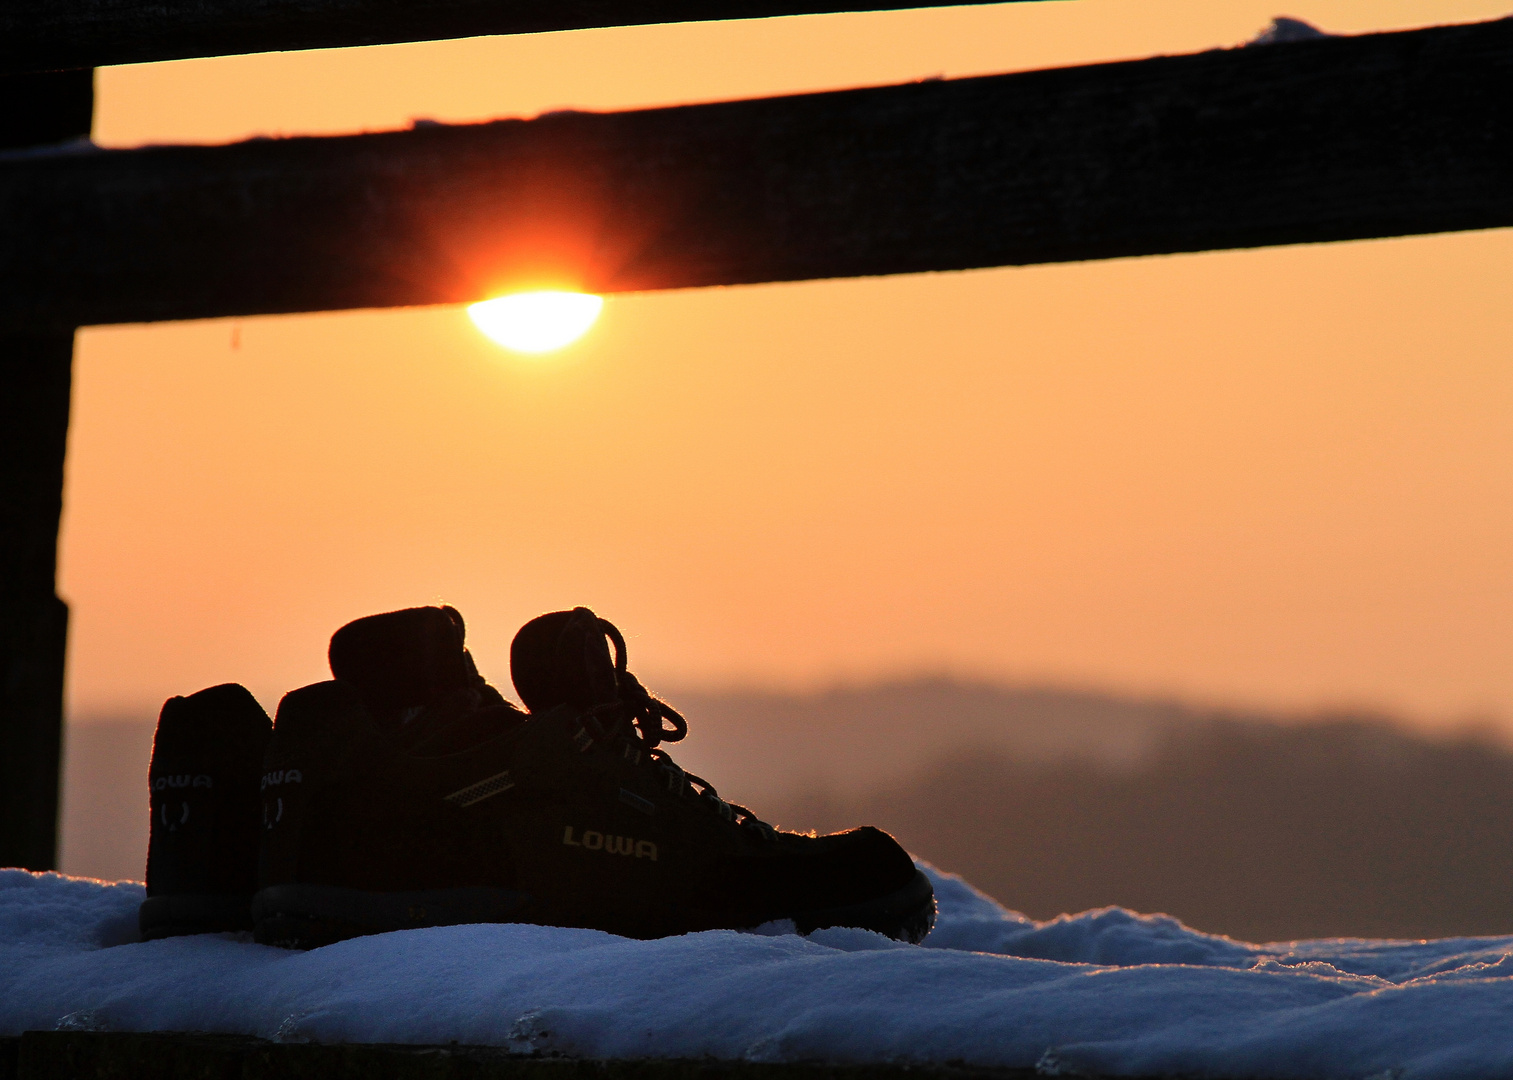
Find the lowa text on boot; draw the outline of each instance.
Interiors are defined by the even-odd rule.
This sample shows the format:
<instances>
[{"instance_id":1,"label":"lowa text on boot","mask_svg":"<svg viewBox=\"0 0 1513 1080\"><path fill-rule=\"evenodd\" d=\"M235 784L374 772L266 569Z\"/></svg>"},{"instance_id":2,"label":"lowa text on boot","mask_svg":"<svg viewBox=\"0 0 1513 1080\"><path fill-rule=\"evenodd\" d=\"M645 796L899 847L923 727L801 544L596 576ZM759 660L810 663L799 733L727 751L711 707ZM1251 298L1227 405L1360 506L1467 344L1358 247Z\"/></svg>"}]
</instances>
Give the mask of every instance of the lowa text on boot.
<instances>
[{"instance_id":1,"label":"lowa text on boot","mask_svg":"<svg viewBox=\"0 0 1513 1080\"><path fill-rule=\"evenodd\" d=\"M173 697L164 704L155 735L149 775L151 825L146 875L147 898L138 911L143 938L252 929L250 902L254 890L261 832L259 776L272 725L263 709L248 691L238 684L223 684L186 697Z\"/></svg>"}]
</instances>

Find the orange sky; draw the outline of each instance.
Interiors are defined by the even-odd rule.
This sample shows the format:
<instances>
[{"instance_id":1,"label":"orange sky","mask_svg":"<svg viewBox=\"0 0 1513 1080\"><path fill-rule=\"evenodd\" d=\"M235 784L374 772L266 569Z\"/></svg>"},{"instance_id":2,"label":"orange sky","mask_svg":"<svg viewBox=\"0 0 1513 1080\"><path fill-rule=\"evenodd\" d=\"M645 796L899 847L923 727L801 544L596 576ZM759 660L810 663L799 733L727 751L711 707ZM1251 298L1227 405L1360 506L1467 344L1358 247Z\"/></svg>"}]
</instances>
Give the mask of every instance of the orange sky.
<instances>
[{"instance_id":1,"label":"orange sky","mask_svg":"<svg viewBox=\"0 0 1513 1080\"><path fill-rule=\"evenodd\" d=\"M1024 269L615 297L585 341L545 360L514 357L483 340L456 308L87 329L80 334L60 584L73 609L69 694L74 717L151 712L164 697L228 679L246 682L270 707L284 689L323 677L325 639L338 624L365 612L444 599L462 608L483 671L506 684L508 640L537 611L585 602L629 631L635 665L653 682L807 684L902 671L944 670L1293 708L1368 702L1441 724L1481 712L1513 720L1513 302L1513 231ZM1508 0L1309 0L1286 8L1245 0L1070 0L1066 2L600 31L149 65L101 71L95 137L113 145L397 127L418 116L468 121L573 106L607 109L1017 69L1233 45L1282 12L1347 32L1505 15Z\"/></svg>"}]
</instances>

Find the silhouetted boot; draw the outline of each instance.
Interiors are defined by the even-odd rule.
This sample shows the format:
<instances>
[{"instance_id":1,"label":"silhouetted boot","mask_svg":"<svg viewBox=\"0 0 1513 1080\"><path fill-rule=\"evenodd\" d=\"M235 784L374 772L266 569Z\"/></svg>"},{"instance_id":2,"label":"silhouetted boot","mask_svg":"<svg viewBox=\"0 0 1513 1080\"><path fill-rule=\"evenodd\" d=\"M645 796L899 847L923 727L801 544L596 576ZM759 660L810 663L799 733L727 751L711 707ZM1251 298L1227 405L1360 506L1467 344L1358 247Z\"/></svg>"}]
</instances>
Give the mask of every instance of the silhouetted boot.
<instances>
[{"instance_id":1,"label":"silhouetted boot","mask_svg":"<svg viewBox=\"0 0 1513 1080\"><path fill-rule=\"evenodd\" d=\"M679 768L659 745L683 740L689 725L672 707L650 695L627 669L625 640L615 626L582 607L539 616L520 629L511 648L512 675L517 692L533 716L570 711L583 771L618 757L612 769L628 783L618 790L618 802L641 811L643 818L617 813L622 826L648 838L660 869L645 894L652 907L664 905L678 911L687 929L715 926L742 928L780 919L791 919L802 934L827 926L860 927L916 943L927 935L935 919L934 888L889 835L870 826L818 837L773 830L746 808L721 800L712 784ZM609 895L625 896L631 874L625 861L601 858L599 851L626 851L627 838L584 826L577 831L565 825L559 844L575 874L584 873ZM606 817L608 800L590 811ZM635 791L653 791L650 806ZM634 858L639 861L642 840L637 838Z\"/></svg>"},{"instance_id":2,"label":"silhouetted boot","mask_svg":"<svg viewBox=\"0 0 1513 1080\"><path fill-rule=\"evenodd\" d=\"M146 876L147 897L138 913L143 938L251 929L250 900L255 887L261 828L259 790L262 761L272 726L265 712L248 691L238 684L223 684L186 697L169 698L160 713L149 772L151 824Z\"/></svg>"},{"instance_id":3,"label":"silhouetted boot","mask_svg":"<svg viewBox=\"0 0 1513 1080\"><path fill-rule=\"evenodd\" d=\"M465 626L451 607L421 607L357 619L334 633L328 654L335 679L293 691L281 701L263 775L264 833L254 907L257 941L289 947L312 947L365 933L443 923L503 921L520 905L507 883L499 889L498 838L472 834L453 817L458 800L425 788L426 771L411 772L412 762L451 761L458 750L492 742L522 725L525 716L482 679L464 646Z\"/></svg>"},{"instance_id":4,"label":"silhouetted boot","mask_svg":"<svg viewBox=\"0 0 1513 1080\"><path fill-rule=\"evenodd\" d=\"M265 775L265 816L269 819L255 909L258 941L300 947L409 927L501 920L585 927L644 938L790 919L804 932L824 926L860 926L918 942L934 923L931 885L892 839L872 828L821 838L778 832L676 766L658 744L682 738L688 726L674 710L652 698L625 668L623 638L585 608L532 620L511 647L518 689L533 711L529 717L498 703L461 708L458 686L442 687L431 702L409 704L341 680L294 691L281 702ZM381 657L401 639L375 634L373 654L332 647L338 675L405 669L410 660Z\"/></svg>"}]
</instances>

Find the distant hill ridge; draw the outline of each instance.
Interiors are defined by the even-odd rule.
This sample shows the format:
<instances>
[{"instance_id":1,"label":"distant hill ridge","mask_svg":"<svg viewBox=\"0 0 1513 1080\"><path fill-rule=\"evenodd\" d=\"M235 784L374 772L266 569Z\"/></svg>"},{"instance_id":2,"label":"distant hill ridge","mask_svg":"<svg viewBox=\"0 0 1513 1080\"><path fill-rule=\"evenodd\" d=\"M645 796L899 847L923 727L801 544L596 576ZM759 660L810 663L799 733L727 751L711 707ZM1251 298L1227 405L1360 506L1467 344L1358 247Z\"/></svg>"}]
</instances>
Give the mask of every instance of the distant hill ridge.
<instances>
[{"instance_id":1,"label":"distant hill ridge","mask_svg":"<svg viewBox=\"0 0 1513 1080\"><path fill-rule=\"evenodd\" d=\"M799 694L752 691L665 693L691 720L691 738L671 748L678 762L779 826L827 830L871 822L893 832L915 853L962 874L1009 906L1040 918L1112 904L1173 914L1202 929L1258 940L1337 935L1419 937L1513 932L1513 752L1485 737L1428 738L1380 717L1272 717L1088 692L922 678ZM147 840L146 773L153 723L74 722L68 730L62 865L67 872L114 878L141 876Z\"/></svg>"},{"instance_id":2,"label":"distant hill ridge","mask_svg":"<svg viewBox=\"0 0 1513 1080\"><path fill-rule=\"evenodd\" d=\"M840 797L851 797L882 784L900 781L937 759L973 752L1030 764L1077 760L1117 771L1144 765L1165 742L1217 724L1283 728L1344 720L1398 732L1403 726L1384 716L1324 714L1301 716L1195 707L1177 701L1037 685L1018 686L940 677L918 677L799 693L754 690L668 691L663 695L691 720L691 737L674 751L692 770L753 799L790 796L821 784Z\"/></svg>"},{"instance_id":3,"label":"distant hill ridge","mask_svg":"<svg viewBox=\"0 0 1513 1080\"><path fill-rule=\"evenodd\" d=\"M1293 726L1217 721L1170 735L1138 768L1116 772L1072 760L1038 766L982 754L939 762L898 785L843 803L825 800L778 809L790 824L831 830L867 821L892 831L910 850L959 872L1009 906L1040 918L1110 905L1173 914L1192 925L1254 941L1336 936L1420 938L1513 933L1513 754L1501 745L1473 738L1435 741L1377 723L1339 721Z\"/></svg>"},{"instance_id":4,"label":"distant hill ridge","mask_svg":"<svg viewBox=\"0 0 1513 1080\"><path fill-rule=\"evenodd\" d=\"M866 823L889 829L917 854L963 875L1007 905L1039 918L1111 905L1171 913L1195 926L1255 941L1331 936L1428 937L1513 933L1513 752L1484 732L1433 738L1379 716L1278 717L1043 688L1014 688L932 678L798 695L754 693L668 695L690 715L694 733L677 758L784 827L828 831Z\"/></svg>"}]
</instances>

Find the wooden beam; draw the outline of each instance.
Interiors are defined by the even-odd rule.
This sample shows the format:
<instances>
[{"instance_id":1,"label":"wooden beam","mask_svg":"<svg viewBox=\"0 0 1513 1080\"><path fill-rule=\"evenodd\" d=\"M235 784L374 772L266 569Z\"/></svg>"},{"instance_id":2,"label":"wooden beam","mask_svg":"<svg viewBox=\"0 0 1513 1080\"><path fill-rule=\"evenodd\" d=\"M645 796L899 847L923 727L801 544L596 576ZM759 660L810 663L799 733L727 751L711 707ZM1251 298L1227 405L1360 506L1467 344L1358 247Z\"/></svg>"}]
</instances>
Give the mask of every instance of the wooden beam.
<instances>
[{"instance_id":1,"label":"wooden beam","mask_svg":"<svg viewBox=\"0 0 1513 1080\"><path fill-rule=\"evenodd\" d=\"M947 270L1513 226L1513 83L1513 20L1456 27L1304 42L1013 75L616 114L554 114L539 119L369 135L34 157L0 167L0 323L44 318L60 326L468 301L527 283L562 282L605 292Z\"/></svg>"},{"instance_id":2,"label":"wooden beam","mask_svg":"<svg viewBox=\"0 0 1513 1080\"><path fill-rule=\"evenodd\" d=\"M0 100L5 106L0 112L0 150L15 149L56 142L63 138L87 136L91 130L94 101L93 83L94 73L90 70L63 70L17 75L0 75Z\"/></svg>"},{"instance_id":3,"label":"wooden beam","mask_svg":"<svg viewBox=\"0 0 1513 1080\"><path fill-rule=\"evenodd\" d=\"M0 330L0 865L40 870L55 869L67 607L55 594L56 558L70 398L73 328L17 321ZM92 106L92 71L72 71L0 79L0 150L89 135Z\"/></svg>"},{"instance_id":4,"label":"wooden beam","mask_svg":"<svg viewBox=\"0 0 1513 1080\"><path fill-rule=\"evenodd\" d=\"M64 669L68 608L53 592L69 407L73 334L69 330L33 334L0 333L0 867L18 866L33 870L55 870L60 773Z\"/></svg>"},{"instance_id":5,"label":"wooden beam","mask_svg":"<svg viewBox=\"0 0 1513 1080\"><path fill-rule=\"evenodd\" d=\"M440 39L620 26L942 6L1005 0L720 0L716 4L694 0L157 0L10 0L0 8L0 73L62 69L272 51L355 46Z\"/></svg>"}]
</instances>

